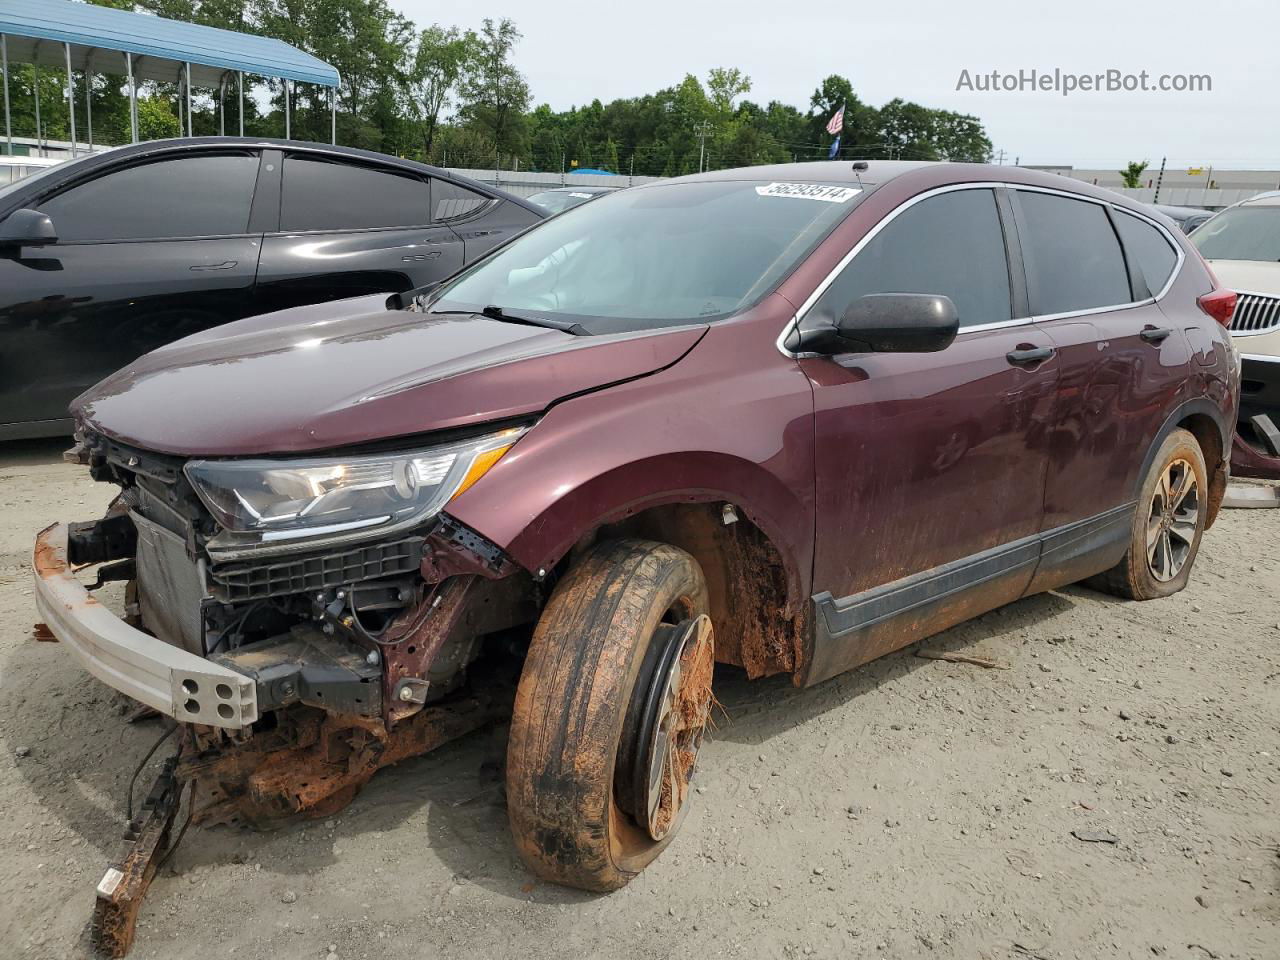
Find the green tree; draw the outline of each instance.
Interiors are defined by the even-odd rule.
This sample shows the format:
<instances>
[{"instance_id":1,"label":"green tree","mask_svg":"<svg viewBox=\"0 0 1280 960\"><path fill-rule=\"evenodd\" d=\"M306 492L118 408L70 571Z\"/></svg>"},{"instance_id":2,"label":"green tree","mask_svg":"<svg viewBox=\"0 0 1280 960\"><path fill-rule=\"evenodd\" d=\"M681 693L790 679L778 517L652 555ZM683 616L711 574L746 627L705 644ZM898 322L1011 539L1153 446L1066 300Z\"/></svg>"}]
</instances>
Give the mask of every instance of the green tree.
<instances>
[{"instance_id":1,"label":"green tree","mask_svg":"<svg viewBox=\"0 0 1280 960\"><path fill-rule=\"evenodd\" d=\"M1142 177L1149 164L1150 161L1144 160L1140 162L1129 162L1123 170L1119 171L1121 177L1126 188L1139 188L1142 184Z\"/></svg>"},{"instance_id":2,"label":"green tree","mask_svg":"<svg viewBox=\"0 0 1280 960\"><path fill-rule=\"evenodd\" d=\"M535 170L547 172L560 172L562 163L566 162L565 153L565 144L562 132L564 126L562 116L554 112L549 105L541 104L529 116L530 144L529 166Z\"/></svg>"},{"instance_id":3,"label":"green tree","mask_svg":"<svg viewBox=\"0 0 1280 960\"><path fill-rule=\"evenodd\" d=\"M804 114L793 106L775 100L768 104L756 125L786 151L797 153L803 148L807 135L808 122Z\"/></svg>"},{"instance_id":4,"label":"green tree","mask_svg":"<svg viewBox=\"0 0 1280 960\"><path fill-rule=\"evenodd\" d=\"M442 163L451 167L492 169L495 157L492 140L485 133L472 126L455 125L442 128L438 140Z\"/></svg>"},{"instance_id":5,"label":"green tree","mask_svg":"<svg viewBox=\"0 0 1280 960\"><path fill-rule=\"evenodd\" d=\"M925 160L937 160L941 156L933 141L935 111L925 107L895 98L882 106L876 113L875 140L883 146L885 156L890 159Z\"/></svg>"},{"instance_id":6,"label":"green tree","mask_svg":"<svg viewBox=\"0 0 1280 960\"><path fill-rule=\"evenodd\" d=\"M505 18L499 21L486 18L483 22L474 60L460 83L461 117L489 136L498 154L524 155L527 150L527 128L524 115L530 103L530 92L527 81L512 61L512 51L522 36L512 20Z\"/></svg>"},{"instance_id":7,"label":"green tree","mask_svg":"<svg viewBox=\"0 0 1280 960\"><path fill-rule=\"evenodd\" d=\"M169 102L163 98L146 97L138 99L138 112L139 134L141 140L153 140L180 136L179 121Z\"/></svg>"},{"instance_id":8,"label":"green tree","mask_svg":"<svg viewBox=\"0 0 1280 960\"><path fill-rule=\"evenodd\" d=\"M342 80L337 95L344 117L340 118L339 138L345 143L394 153L409 140L403 100L416 31L412 22L390 9L385 0L249 0L252 30L297 46L336 67ZM298 89L294 136L328 140L327 93L321 88L304 85ZM276 122L283 133L283 86L275 81L267 81L274 102L278 104ZM239 0L218 0L230 4Z\"/></svg>"},{"instance_id":9,"label":"green tree","mask_svg":"<svg viewBox=\"0 0 1280 960\"><path fill-rule=\"evenodd\" d=\"M462 32L456 27L445 28L434 24L419 34L407 82L408 101L421 128L423 157L430 157L441 114L451 106L461 80L466 73L473 68L479 53L477 36L473 31Z\"/></svg>"},{"instance_id":10,"label":"green tree","mask_svg":"<svg viewBox=\"0 0 1280 960\"><path fill-rule=\"evenodd\" d=\"M751 78L736 68L712 68L708 73L707 89L710 101L717 112L727 117L734 111L734 100L751 91Z\"/></svg>"}]
</instances>

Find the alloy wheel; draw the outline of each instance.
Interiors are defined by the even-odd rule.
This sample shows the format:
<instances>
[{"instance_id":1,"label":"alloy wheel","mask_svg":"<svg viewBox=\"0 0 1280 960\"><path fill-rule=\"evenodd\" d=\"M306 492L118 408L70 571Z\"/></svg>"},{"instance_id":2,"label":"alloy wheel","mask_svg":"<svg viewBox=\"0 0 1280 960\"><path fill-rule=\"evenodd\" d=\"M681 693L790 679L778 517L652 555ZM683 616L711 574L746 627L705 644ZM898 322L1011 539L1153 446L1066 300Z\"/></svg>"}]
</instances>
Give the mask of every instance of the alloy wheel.
<instances>
[{"instance_id":1,"label":"alloy wheel","mask_svg":"<svg viewBox=\"0 0 1280 960\"><path fill-rule=\"evenodd\" d=\"M1194 468L1186 459L1172 460L1162 474L1151 499L1147 524L1146 545L1148 569L1156 581L1169 582L1179 575L1191 554L1199 524L1200 493Z\"/></svg>"}]
</instances>

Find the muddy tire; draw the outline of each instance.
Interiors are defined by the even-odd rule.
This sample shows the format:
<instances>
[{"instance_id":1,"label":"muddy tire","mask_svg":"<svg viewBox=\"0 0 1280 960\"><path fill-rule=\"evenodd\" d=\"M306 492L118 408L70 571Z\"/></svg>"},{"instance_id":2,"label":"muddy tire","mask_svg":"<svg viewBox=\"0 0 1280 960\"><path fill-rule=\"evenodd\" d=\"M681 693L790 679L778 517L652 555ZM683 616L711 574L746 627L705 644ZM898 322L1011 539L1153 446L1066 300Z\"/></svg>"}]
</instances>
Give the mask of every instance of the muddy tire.
<instances>
[{"instance_id":1,"label":"muddy tire","mask_svg":"<svg viewBox=\"0 0 1280 960\"><path fill-rule=\"evenodd\" d=\"M1185 429L1177 429L1162 443L1143 483L1131 527L1129 548L1124 557L1115 567L1089 581L1090 585L1115 595L1134 600L1146 600L1169 596L1183 589L1187 584L1206 524L1209 490L1203 453L1195 436Z\"/></svg>"},{"instance_id":2,"label":"muddy tire","mask_svg":"<svg viewBox=\"0 0 1280 960\"><path fill-rule=\"evenodd\" d=\"M704 577L694 557L673 546L640 540L621 540L598 543L569 571L557 587L537 624L518 687L507 756L507 793L510 822L518 850L529 867L544 880L592 891L608 891L621 887L661 853L674 836L687 807L688 782L711 704L711 678L714 657ZM650 795L649 780L637 781L637 771L649 772L642 758L659 756L652 749L659 724L653 703L670 698L676 708L664 714L674 747L659 768L674 775L654 792L655 804L646 811L636 793Z\"/></svg>"}]
</instances>

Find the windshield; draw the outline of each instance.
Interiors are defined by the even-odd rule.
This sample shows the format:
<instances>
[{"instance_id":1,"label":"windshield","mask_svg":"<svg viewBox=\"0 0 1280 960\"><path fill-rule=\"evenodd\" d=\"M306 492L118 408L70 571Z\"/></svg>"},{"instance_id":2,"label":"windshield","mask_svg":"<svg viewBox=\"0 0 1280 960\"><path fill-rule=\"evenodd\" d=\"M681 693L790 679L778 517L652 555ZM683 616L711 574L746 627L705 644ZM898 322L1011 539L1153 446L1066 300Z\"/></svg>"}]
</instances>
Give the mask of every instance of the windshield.
<instances>
[{"instance_id":1,"label":"windshield","mask_svg":"<svg viewBox=\"0 0 1280 960\"><path fill-rule=\"evenodd\" d=\"M757 302L861 200L862 190L848 186L740 181L696 181L643 187L606 195L544 222L467 270L442 288L429 311L478 311L491 304L510 314L533 313L581 324L589 333L612 333L725 317Z\"/></svg>"},{"instance_id":2,"label":"windshield","mask_svg":"<svg viewBox=\"0 0 1280 960\"><path fill-rule=\"evenodd\" d=\"M554 214L559 213L593 199L595 195L586 192L552 191L545 191L526 198L531 202L545 209Z\"/></svg>"},{"instance_id":3,"label":"windshield","mask_svg":"<svg viewBox=\"0 0 1280 960\"><path fill-rule=\"evenodd\" d=\"M1219 214L1196 229L1190 238L1205 259L1268 261L1273 262L1280 261L1280 205L1258 205L1231 208Z\"/></svg>"}]
</instances>

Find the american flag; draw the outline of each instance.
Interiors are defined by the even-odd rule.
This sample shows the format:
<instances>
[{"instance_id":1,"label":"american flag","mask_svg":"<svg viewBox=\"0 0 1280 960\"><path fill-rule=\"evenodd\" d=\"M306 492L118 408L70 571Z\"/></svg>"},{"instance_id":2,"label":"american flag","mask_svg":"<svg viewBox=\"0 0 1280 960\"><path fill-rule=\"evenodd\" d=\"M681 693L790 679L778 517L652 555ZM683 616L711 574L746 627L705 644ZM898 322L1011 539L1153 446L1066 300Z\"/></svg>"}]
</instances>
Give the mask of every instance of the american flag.
<instances>
[{"instance_id":1,"label":"american flag","mask_svg":"<svg viewBox=\"0 0 1280 960\"><path fill-rule=\"evenodd\" d=\"M826 131L833 136L840 134L843 128L845 108L843 104L831 118L826 127Z\"/></svg>"}]
</instances>

